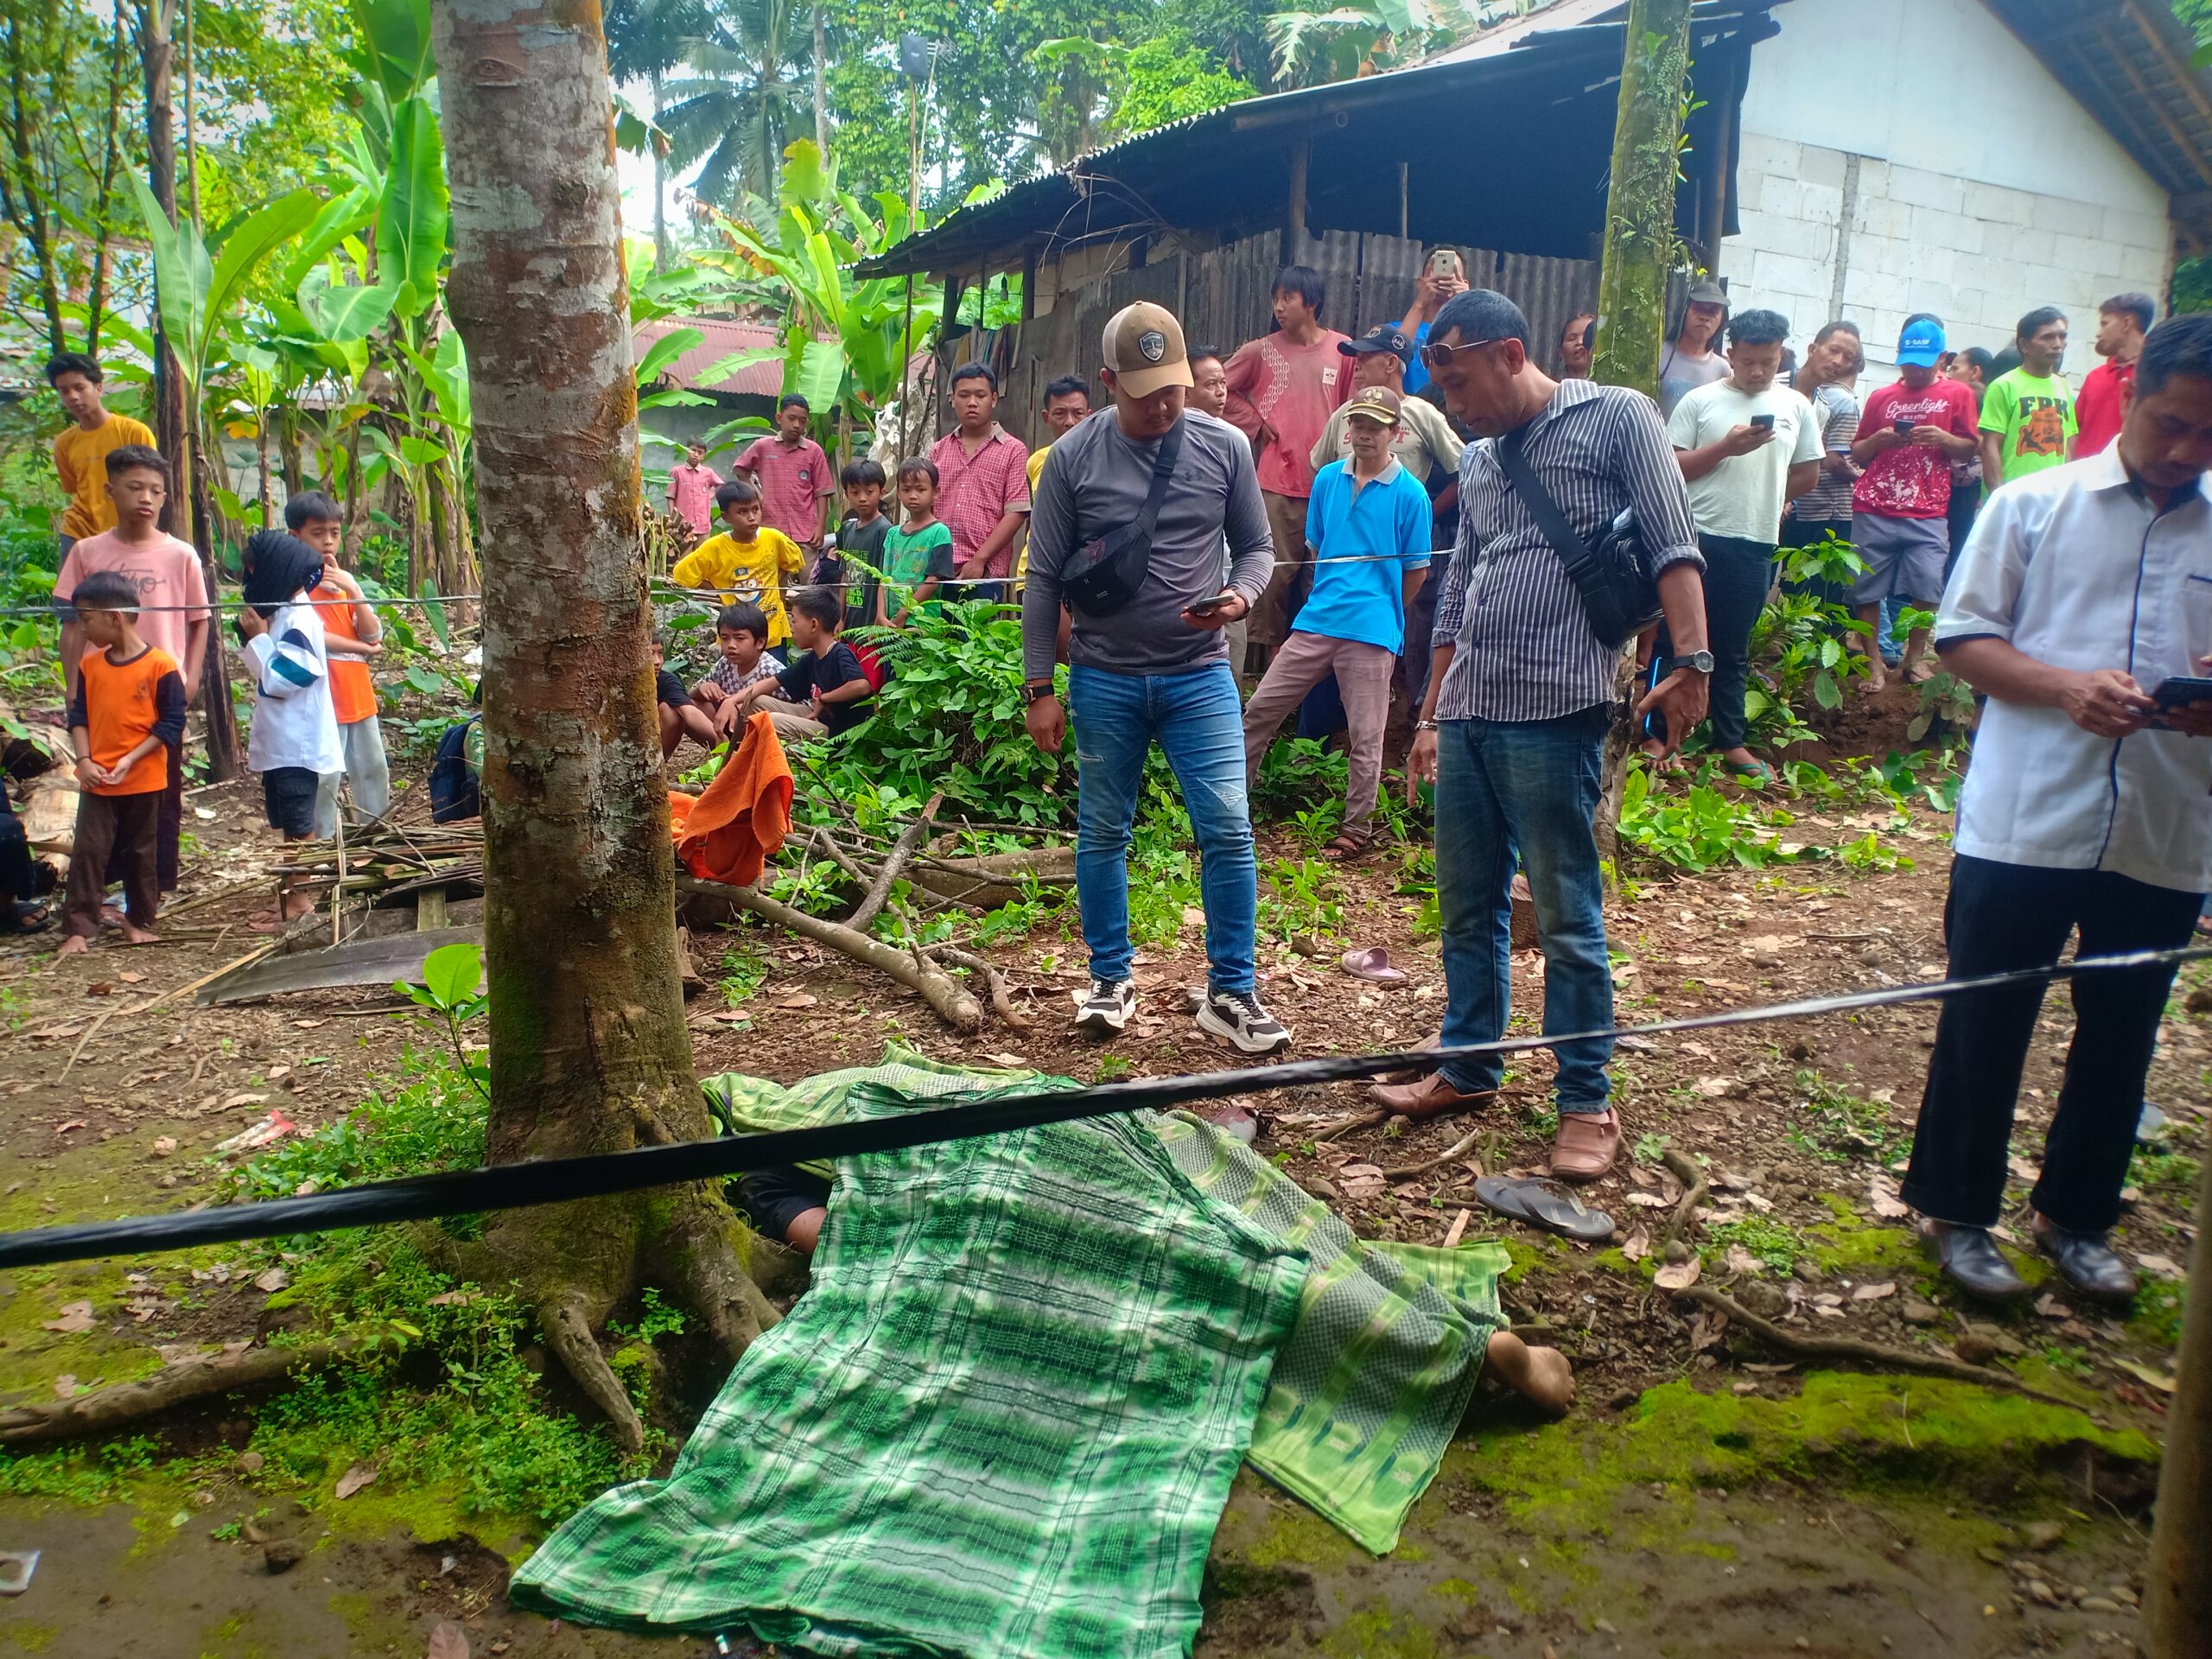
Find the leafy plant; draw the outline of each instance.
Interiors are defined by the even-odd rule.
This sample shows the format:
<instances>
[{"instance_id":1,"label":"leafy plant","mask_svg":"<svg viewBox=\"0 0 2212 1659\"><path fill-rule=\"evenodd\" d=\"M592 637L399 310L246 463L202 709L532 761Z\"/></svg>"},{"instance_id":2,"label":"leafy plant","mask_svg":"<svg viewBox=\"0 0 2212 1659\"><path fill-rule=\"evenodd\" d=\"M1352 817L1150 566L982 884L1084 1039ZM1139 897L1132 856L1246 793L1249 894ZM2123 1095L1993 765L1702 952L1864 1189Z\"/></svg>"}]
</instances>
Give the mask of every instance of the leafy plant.
<instances>
[{"instance_id":1,"label":"leafy plant","mask_svg":"<svg viewBox=\"0 0 2212 1659\"><path fill-rule=\"evenodd\" d=\"M1948 671L1940 670L1919 686L1919 707L1905 729L1908 739L1917 743L1936 730L1948 743L1960 741L1976 714L1975 693L1970 685Z\"/></svg>"},{"instance_id":2,"label":"leafy plant","mask_svg":"<svg viewBox=\"0 0 2212 1659\"><path fill-rule=\"evenodd\" d=\"M768 963L766 957L752 950L732 948L725 950L721 963L722 976L718 983L727 1006L734 1009L755 994L768 976Z\"/></svg>"},{"instance_id":3,"label":"leafy plant","mask_svg":"<svg viewBox=\"0 0 2212 1659\"><path fill-rule=\"evenodd\" d=\"M1259 930L1262 936L1287 941L1298 933L1309 933L1322 938L1332 937L1342 926L1343 914L1333 871L1329 866L1312 859L1272 861L1263 868L1265 888L1259 899Z\"/></svg>"},{"instance_id":4,"label":"leafy plant","mask_svg":"<svg viewBox=\"0 0 2212 1659\"><path fill-rule=\"evenodd\" d=\"M1798 1229L1767 1215L1751 1215L1731 1221L1716 1223L1707 1229L1707 1238L1715 1252L1725 1252L1731 1245L1742 1248L1768 1269L1779 1273L1787 1273L1810 1253L1807 1239Z\"/></svg>"},{"instance_id":5,"label":"leafy plant","mask_svg":"<svg viewBox=\"0 0 2212 1659\"><path fill-rule=\"evenodd\" d=\"M1783 850L1778 836L1765 833L1794 822L1788 812L1737 799L1708 784L1700 783L1678 793L1662 795L1653 791L1649 772L1639 760L1632 765L1624 786L1618 832L1623 841L1663 861L1697 873L1730 861L1752 869L1793 860L1801 855Z\"/></svg>"},{"instance_id":6,"label":"leafy plant","mask_svg":"<svg viewBox=\"0 0 2212 1659\"><path fill-rule=\"evenodd\" d=\"M489 1068L471 1059L462 1036L463 1026L483 1013L488 998L478 989L482 979L481 949L474 944L463 942L441 946L426 956L422 983L395 982L392 990L438 1016L453 1049L458 1069L488 1101Z\"/></svg>"},{"instance_id":7,"label":"leafy plant","mask_svg":"<svg viewBox=\"0 0 2212 1659\"><path fill-rule=\"evenodd\" d=\"M1867 1160L1885 1164L1910 1143L1910 1135L1893 1122L1890 1105L1829 1082L1816 1069L1797 1071L1794 1080L1798 1109L1786 1132L1793 1145L1825 1160L1840 1162Z\"/></svg>"}]
</instances>

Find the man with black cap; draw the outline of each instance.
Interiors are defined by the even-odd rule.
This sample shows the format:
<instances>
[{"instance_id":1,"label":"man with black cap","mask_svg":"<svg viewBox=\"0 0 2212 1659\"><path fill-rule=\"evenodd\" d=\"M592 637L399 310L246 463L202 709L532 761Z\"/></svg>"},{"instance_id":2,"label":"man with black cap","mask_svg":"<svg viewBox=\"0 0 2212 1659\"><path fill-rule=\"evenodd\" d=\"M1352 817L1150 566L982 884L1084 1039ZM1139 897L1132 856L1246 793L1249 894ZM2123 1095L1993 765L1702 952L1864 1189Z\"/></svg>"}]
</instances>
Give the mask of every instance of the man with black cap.
<instances>
[{"instance_id":1,"label":"man with black cap","mask_svg":"<svg viewBox=\"0 0 2212 1659\"><path fill-rule=\"evenodd\" d=\"M1292 1039L1255 996L1256 873L1245 781L1242 710L1222 632L1253 609L1274 569L1274 548L1249 444L1237 428L1185 405L1192 380L1180 324L1166 308L1141 302L1116 313L1104 327L1101 377L1115 405L1058 439L1032 505L1030 570L1022 603L1027 728L1041 748L1058 753L1068 726L1052 677L1063 600L1073 612L1068 692L1080 740L1077 888L1092 981L1077 1005L1077 1028L1105 1037L1123 1030L1137 1002L1128 927L1127 857L1147 756L1155 741L1176 774L1200 852L1209 983L1196 1020L1248 1055L1275 1052ZM1224 537L1231 563L1226 584L1220 566Z\"/></svg>"},{"instance_id":2,"label":"man with black cap","mask_svg":"<svg viewBox=\"0 0 2212 1659\"><path fill-rule=\"evenodd\" d=\"M1402 399L1401 418L1391 438L1391 454L1424 486L1440 473L1446 481L1455 477L1464 446L1437 404L1406 395L1407 365L1413 361L1415 346L1413 337L1394 324L1381 324L1358 338L1340 342L1338 352L1352 359L1352 396L1371 388L1387 389ZM1350 431L1351 404L1338 407L1308 457L1314 470L1351 454Z\"/></svg>"},{"instance_id":3,"label":"man with black cap","mask_svg":"<svg viewBox=\"0 0 2212 1659\"><path fill-rule=\"evenodd\" d=\"M1718 282L1707 276L1691 283L1679 327L1661 358L1659 407L1662 415L1670 416L1675 404L1690 390L1726 378L1729 372L1728 361L1714 346L1728 314L1726 294Z\"/></svg>"}]
</instances>

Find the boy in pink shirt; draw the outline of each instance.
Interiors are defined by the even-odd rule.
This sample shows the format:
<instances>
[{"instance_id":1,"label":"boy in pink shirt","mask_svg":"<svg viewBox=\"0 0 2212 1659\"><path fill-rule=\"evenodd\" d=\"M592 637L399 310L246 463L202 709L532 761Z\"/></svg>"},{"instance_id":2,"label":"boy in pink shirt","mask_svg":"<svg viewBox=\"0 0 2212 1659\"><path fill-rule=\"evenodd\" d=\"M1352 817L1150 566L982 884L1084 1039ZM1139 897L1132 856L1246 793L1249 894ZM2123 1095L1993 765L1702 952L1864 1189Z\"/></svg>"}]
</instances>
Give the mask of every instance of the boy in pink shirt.
<instances>
[{"instance_id":1,"label":"boy in pink shirt","mask_svg":"<svg viewBox=\"0 0 2212 1659\"><path fill-rule=\"evenodd\" d=\"M136 444L121 446L106 454L107 492L117 511L117 527L76 541L66 556L55 582L56 605L71 605L78 586L95 572L113 572L131 582L143 607L136 624L143 640L178 664L188 699L197 698L210 624L207 589L199 556L189 544L158 529L169 479L167 464L152 448ZM159 888L170 893L178 886L183 764L181 741L168 746L166 776L156 824ZM72 699L78 694L78 665L87 646L73 608L64 615L60 648Z\"/></svg>"},{"instance_id":2,"label":"boy in pink shirt","mask_svg":"<svg viewBox=\"0 0 2212 1659\"><path fill-rule=\"evenodd\" d=\"M1225 365L1229 393L1227 418L1250 439L1275 547L1275 570L1251 618L1249 639L1271 649L1287 639L1298 596L1311 582L1310 552L1306 541L1306 516L1313 475L1309 456L1332 415L1349 393L1351 376L1338 346L1349 337L1321 327L1319 320L1325 298L1325 281L1313 269L1293 264L1281 270L1274 286L1273 308L1278 331L1242 346Z\"/></svg>"},{"instance_id":3,"label":"boy in pink shirt","mask_svg":"<svg viewBox=\"0 0 2212 1659\"><path fill-rule=\"evenodd\" d=\"M735 460L735 469L753 474L762 495L764 524L780 531L802 549L810 563L820 546L823 525L823 502L836 491L836 479L824 452L807 434L811 409L804 396L790 392L779 400L775 434L757 439Z\"/></svg>"},{"instance_id":4,"label":"boy in pink shirt","mask_svg":"<svg viewBox=\"0 0 2212 1659\"><path fill-rule=\"evenodd\" d=\"M708 451L704 443L695 442L687 446L685 462L670 468L668 499L670 508L689 527L694 544L713 533L714 495L723 479L706 464Z\"/></svg>"}]
</instances>

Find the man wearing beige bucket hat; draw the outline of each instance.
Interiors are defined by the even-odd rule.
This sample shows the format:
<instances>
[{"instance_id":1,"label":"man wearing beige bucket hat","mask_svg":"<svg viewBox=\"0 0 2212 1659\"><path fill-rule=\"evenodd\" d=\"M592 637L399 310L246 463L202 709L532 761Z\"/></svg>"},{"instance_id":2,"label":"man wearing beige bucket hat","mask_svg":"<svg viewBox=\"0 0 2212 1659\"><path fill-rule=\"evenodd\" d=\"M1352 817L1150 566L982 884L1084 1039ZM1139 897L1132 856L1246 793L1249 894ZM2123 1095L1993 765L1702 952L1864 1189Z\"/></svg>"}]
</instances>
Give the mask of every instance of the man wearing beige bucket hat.
<instances>
[{"instance_id":1,"label":"man wearing beige bucket hat","mask_svg":"<svg viewBox=\"0 0 2212 1659\"><path fill-rule=\"evenodd\" d=\"M1253 608L1274 568L1272 541L1249 443L1233 426L1185 405L1192 378L1180 323L1166 308L1141 302L1114 315L1103 332L1101 377L1115 405L1059 438L1035 491L1023 620L1027 728L1042 748L1058 751L1072 714L1079 771L1077 888L1092 978L1075 1019L1078 1028L1105 1037L1122 1030L1136 1005L1128 918L1127 858L1147 754L1157 741L1177 778L1199 849L1210 982L1196 1017L1201 1028L1251 1055L1287 1048L1290 1037L1255 995L1256 874L1246 789L1241 707L1222 631ZM1064 602L1072 615L1067 713L1054 693L1056 645ZM1231 561L1226 584L1220 563L1224 536Z\"/></svg>"}]
</instances>

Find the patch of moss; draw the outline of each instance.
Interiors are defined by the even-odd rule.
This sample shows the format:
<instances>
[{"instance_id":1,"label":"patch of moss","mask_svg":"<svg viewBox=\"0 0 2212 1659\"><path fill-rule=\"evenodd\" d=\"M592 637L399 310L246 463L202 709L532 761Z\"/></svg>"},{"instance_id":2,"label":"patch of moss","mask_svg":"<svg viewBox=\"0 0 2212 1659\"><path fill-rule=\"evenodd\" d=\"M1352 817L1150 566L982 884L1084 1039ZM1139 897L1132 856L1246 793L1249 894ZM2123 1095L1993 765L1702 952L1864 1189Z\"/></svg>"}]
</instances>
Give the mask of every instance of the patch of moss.
<instances>
[{"instance_id":1,"label":"patch of moss","mask_svg":"<svg viewBox=\"0 0 2212 1659\"><path fill-rule=\"evenodd\" d=\"M10 1622L0 1626L0 1637L18 1650L29 1653L47 1652L63 1633L59 1628L27 1622Z\"/></svg>"},{"instance_id":2,"label":"patch of moss","mask_svg":"<svg viewBox=\"0 0 2212 1659\"><path fill-rule=\"evenodd\" d=\"M1532 1433L1502 1427L1478 1433L1455 1444L1446 1471L1498 1494L1508 1514L1563 1539L1611 1537L1624 1529L1640 1547L1680 1549L1688 1541L1678 1525L1697 1487L1740 1488L1757 1481L1782 1478L1855 1489L1955 1493L1981 1490L2022 1497L2036 1494L2039 1454L2087 1442L2115 1459L2154 1464L2157 1449L2141 1433L2099 1430L2084 1414L1951 1382L1815 1372L1794 1398L1701 1393L1683 1381L1649 1390L1621 1422L1570 1421ZM1657 1489L1661 1496L1624 1521L1618 1499L1628 1488Z\"/></svg>"},{"instance_id":3,"label":"patch of moss","mask_svg":"<svg viewBox=\"0 0 2212 1659\"><path fill-rule=\"evenodd\" d=\"M1262 1569L1288 1567L1307 1569L1337 1569L1368 1559L1365 1552L1316 1513L1302 1504L1280 1500L1268 1503L1258 1536L1235 1552L1246 1566Z\"/></svg>"},{"instance_id":4,"label":"patch of moss","mask_svg":"<svg viewBox=\"0 0 2212 1659\"><path fill-rule=\"evenodd\" d=\"M1436 1631L1415 1619L1400 1618L1385 1606L1366 1608L1351 1615L1331 1631L1323 1644L1323 1651L1348 1659L1434 1659L1439 1652Z\"/></svg>"},{"instance_id":5,"label":"patch of moss","mask_svg":"<svg viewBox=\"0 0 2212 1659\"><path fill-rule=\"evenodd\" d=\"M2186 1298L2183 1285L2167 1280L2148 1279L2142 1286L2127 1326L2131 1335L2166 1352L2178 1348Z\"/></svg>"}]
</instances>

